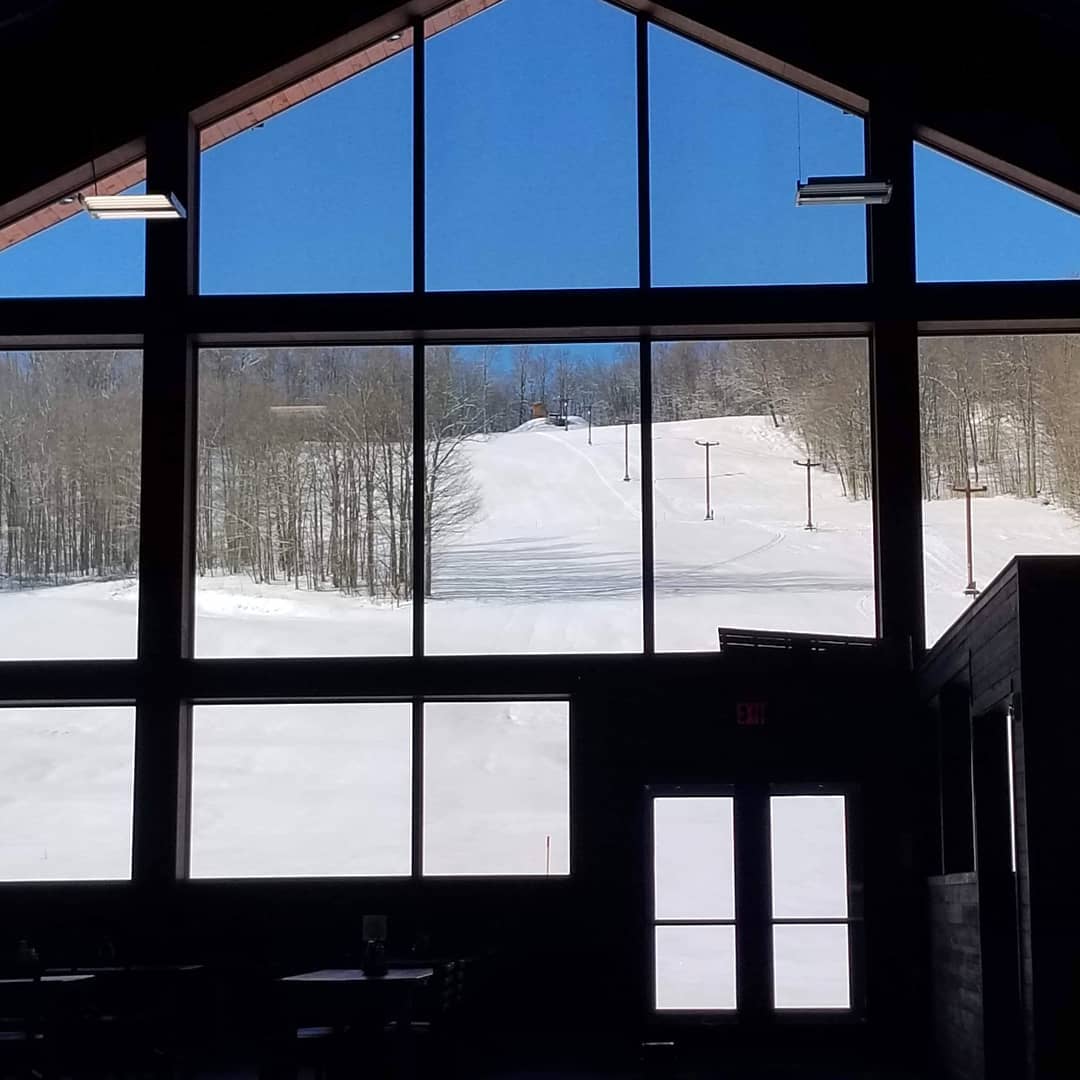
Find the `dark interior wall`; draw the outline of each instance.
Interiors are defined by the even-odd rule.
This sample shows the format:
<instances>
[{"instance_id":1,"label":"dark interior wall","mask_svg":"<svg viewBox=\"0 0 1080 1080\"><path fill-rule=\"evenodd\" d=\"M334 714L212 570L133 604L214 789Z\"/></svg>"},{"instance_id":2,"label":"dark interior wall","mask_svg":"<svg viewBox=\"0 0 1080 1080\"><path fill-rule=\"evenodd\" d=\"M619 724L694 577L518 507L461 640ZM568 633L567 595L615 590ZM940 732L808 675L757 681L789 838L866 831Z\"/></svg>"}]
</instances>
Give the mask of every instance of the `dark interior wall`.
<instances>
[{"instance_id":1,"label":"dark interior wall","mask_svg":"<svg viewBox=\"0 0 1080 1080\"><path fill-rule=\"evenodd\" d=\"M1080 809L1076 797L1076 765L1080 757L1080 738L1075 720L1078 680L1075 633L1071 629L1080 600L1080 577L1073 559L1051 557L1022 559L1020 613L1023 672L1024 831L1029 877L1020 895L1030 935L1027 977L1034 1005L1032 1058L1037 1077L1074 1077L1080 1056L1080 978L1080 927L1076 915L1075 890L1069 885L1076 859L1076 838L1080 829Z\"/></svg>"},{"instance_id":2,"label":"dark interior wall","mask_svg":"<svg viewBox=\"0 0 1080 1080\"><path fill-rule=\"evenodd\" d=\"M376 882L336 881L222 883L188 882L163 890L122 887L6 887L0 891L7 926L32 935L48 962L83 958L107 934L127 956L197 959L251 972L355 960L362 913L389 913L393 952L403 956L418 933L429 937L433 953L474 953L486 957L489 974L484 1014L508 1032L541 1031L554 1043L581 1028L625 1041L647 1013L648 925L644 785L776 782L844 782L859 785L863 837L866 1015L856 1023L787 1025L767 1041L778 1054L787 1046L797 1059L806 1043L894 1058L898 1051L918 1061L924 1048L926 969L911 959L926 955L915 802L921 781L916 750L903 734L915 709L902 671L875 664L796 670L779 658L754 672L734 670L720 658L649 687L583 686L572 700L572 876L565 880ZM759 728L737 725L735 703L746 700L768 702L768 722ZM730 1024L715 1034L733 1051L753 1034Z\"/></svg>"},{"instance_id":3,"label":"dark interior wall","mask_svg":"<svg viewBox=\"0 0 1080 1080\"><path fill-rule=\"evenodd\" d=\"M189 3L141 16L135 32L100 17L96 8L66 0L17 0L7 20L0 20L0 97L19 104L5 111L5 167L0 178L0 207L91 158L146 134L149 118L164 106L195 108L369 21L387 33L401 21L397 11L419 12L437 6L436 0L363 0L349 4L333 0L291 11L288 19L270 17L263 5ZM865 97L889 100L922 123L1073 191L1080 191L1080 146L1071 80L1080 20L1065 0L1035 4L1006 0L979 5L977 17L967 5L945 6L917 0L882 22L867 18L865 5L842 0L824 9L785 4L781 19L772 6L718 5L708 0L666 0L663 6ZM628 6L649 9L645 0L628 0Z\"/></svg>"},{"instance_id":4,"label":"dark interior wall","mask_svg":"<svg viewBox=\"0 0 1080 1080\"><path fill-rule=\"evenodd\" d=\"M929 881L931 966L931 996L934 1052L940 1071L946 1076L962 1080L980 1080L985 1074L983 996L978 910L978 886L975 873L969 872L931 877Z\"/></svg>"},{"instance_id":5,"label":"dark interior wall","mask_svg":"<svg viewBox=\"0 0 1080 1080\"><path fill-rule=\"evenodd\" d=\"M921 697L926 704L926 756L936 764L936 795L927 802L930 864L927 884L931 930L932 1025L936 1064L944 1076L964 1080L1017 1075L1022 1035L1016 1026L1019 1007L1015 994L1017 937L1014 883L1009 865L1005 728L1010 703L1019 711L1021 682L1019 559L1005 568L923 660L918 675ZM1026 879L1026 867L1020 866L1019 880Z\"/></svg>"},{"instance_id":6,"label":"dark interior wall","mask_svg":"<svg viewBox=\"0 0 1080 1080\"><path fill-rule=\"evenodd\" d=\"M1080 940L1069 878L1080 820L1075 794L1075 764L1080 753L1080 737L1072 720L1077 692L1075 637L1068 628L1080 600L1080 559L1054 556L1024 556L1013 561L923 662L919 675L921 697L937 704L937 750L946 726L968 726L974 825L970 843L976 874L931 879L935 1030L943 1035L939 1060L955 1076L979 1075L963 1065L963 1046L975 1035L977 1013L983 1013L982 1054L986 1076L1073 1077L1080 1054L1076 1017L1080 1012ZM937 845L937 871L957 870L956 857L949 854L948 799L939 792L936 828L944 833ZM1012 737L1014 821L1008 821L1007 733ZM976 987L972 948L977 936L979 966L978 1003L970 998ZM1015 875L1007 843L1010 825L1015 846Z\"/></svg>"}]
</instances>

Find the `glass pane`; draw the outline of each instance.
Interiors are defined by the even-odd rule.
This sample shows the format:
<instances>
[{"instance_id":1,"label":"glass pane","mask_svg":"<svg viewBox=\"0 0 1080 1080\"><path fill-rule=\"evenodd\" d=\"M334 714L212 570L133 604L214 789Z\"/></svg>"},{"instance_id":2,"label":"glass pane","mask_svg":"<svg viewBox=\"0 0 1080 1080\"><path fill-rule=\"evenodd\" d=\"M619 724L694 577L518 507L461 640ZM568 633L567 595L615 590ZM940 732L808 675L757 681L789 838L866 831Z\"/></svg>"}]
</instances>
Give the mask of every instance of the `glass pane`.
<instances>
[{"instance_id":1,"label":"glass pane","mask_svg":"<svg viewBox=\"0 0 1080 1080\"><path fill-rule=\"evenodd\" d=\"M1080 531L1076 517L1080 503L1080 335L1045 335L923 338L920 343L920 388L925 591L928 644L933 644L1016 554L1080 554ZM968 549L966 489L970 487L971 545Z\"/></svg>"},{"instance_id":2,"label":"glass pane","mask_svg":"<svg viewBox=\"0 0 1080 1080\"><path fill-rule=\"evenodd\" d=\"M639 376L636 345L554 346L533 345L510 347L430 347L426 354L426 506L428 523L425 610L426 652L447 654L612 652L642 649Z\"/></svg>"},{"instance_id":3,"label":"glass pane","mask_svg":"<svg viewBox=\"0 0 1080 1080\"><path fill-rule=\"evenodd\" d=\"M600 0L502 0L485 12L453 20L450 28L428 40L426 62L427 285L434 290L611 287L638 284L635 18ZM451 7L450 13L476 10L471 1Z\"/></svg>"},{"instance_id":4,"label":"glass pane","mask_svg":"<svg viewBox=\"0 0 1080 1080\"><path fill-rule=\"evenodd\" d=\"M191 872L193 877L342 876L408 876L411 864L411 706L407 703L201 706L194 708L193 746Z\"/></svg>"},{"instance_id":5,"label":"glass pane","mask_svg":"<svg viewBox=\"0 0 1080 1080\"><path fill-rule=\"evenodd\" d=\"M718 627L874 636L875 618L868 346L860 339L657 343L653 350L653 446L657 649L664 650L716 650Z\"/></svg>"},{"instance_id":6,"label":"glass pane","mask_svg":"<svg viewBox=\"0 0 1080 1080\"><path fill-rule=\"evenodd\" d=\"M569 874L569 707L567 702L496 701L427 703L424 707L424 767L423 872L429 875L505 875L554 876Z\"/></svg>"},{"instance_id":7,"label":"glass pane","mask_svg":"<svg viewBox=\"0 0 1080 1080\"><path fill-rule=\"evenodd\" d=\"M396 42L383 42L202 132L200 274L203 293L278 293L400 291L412 289L412 56L410 32Z\"/></svg>"},{"instance_id":8,"label":"glass pane","mask_svg":"<svg viewBox=\"0 0 1080 1080\"><path fill-rule=\"evenodd\" d=\"M0 710L0 857L0 881L52 880L127 879L131 877L135 709L128 707L62 708L13 708Z\"/></svg>"},{"instance_id":9,"label":"glass pane","mask_svg":"<svg viewBox=\"0 0 1080 1080\"><path fill-rule=\"evenodd\" d=\"M143 296L145 289L145 220L97 220L90 217L72 195L63 200L0 229L0 297ZM145 162L139 162L119 174L105 178L85 189L84 194L145 194Z\"/></svg>"},{"instance_id":10,"label":"glass pane","mask_svg":"<svg viewBox=\"0 0 1080 1080\"><path fill-rule=\"evenodd\" d=\"M734 919L734 861L733 800L729 798L705 797L668 797L653 800L655 919Z\"/></svg>"},{"instance_id":11,"label":"glass pane","mask_svg":"<svg viewBox=\"0 0 1080 1080\"><path fill-rule=\"evenodd\" d=\"M771 798L772 915L776 918L807 918L846 917L848 913L845 802L844 796L779 796Z\"/></svg>"},{"instance_id":12,"label":"glass pane","mask_svg":"<svg viewBox=\"0 0 1080 1080\"><path fill-rule=\"evenodd\" d=\"M49 352L0 351L0 609L0 659L63 659L132 658L137 651L141 409L141 353L128 351L74 350Z\"/></svg>"},{"instance_id":13,"label":"glass pane","mask_svg":"<svg viewBox=\"0 0 1080 1080\"><path fill-rule=\"evenodd\" d=\"M735 931L733 926L669 926L655 927L655 981L656 993L655 1006L657 1010L732 1010L736 1008Z\"/></svg>"},{"instance_id":14,"label":"glass pane","mask_svg":"<svg viewBox=\"0 0 1080 1080\"><path fill-rule=\"evenodd\" d=\"M1080 244L1080 216L918 143L914 149L917 275L919 281L968 281L1074 279L1080 269L1077 254Z\"/></svg>"},{"instance_id":15,"label":"glass pane","mask_svg":"<svg viewBox=\"0 0 1080 1080\"><path fill-rule=\"evenodd\" d=\"M846 925L820 925L777 925L773 927L774 971L774 1002L776 1008L850 1009L850 992L848 930Z\"/></svg>"},{"instance_id":16,"label":"glass pane","mask_svg":"<svg viewBox=\"0 0 1080 1080\"><path fill-rule=\"evenodd\" d=\"M649 27L650 142L653 284L662 286L842 283L866 282L866 211L860 206L795 206L796 179L818 175L864 175L864 120L656 25Z\"/></svg>"},{"instance_id":17,"label":"glass pane","mask_svg":"<svg viewBox=\"0 0 1080 1080\"><path fill-rule=\"evenodd\" d=\"M280 656L397 655L411 652L412 452L412 354L409 348L383 346L359 348L249 348L200 351L196 652L201 656Z\"/></svg>"}]
</instances>

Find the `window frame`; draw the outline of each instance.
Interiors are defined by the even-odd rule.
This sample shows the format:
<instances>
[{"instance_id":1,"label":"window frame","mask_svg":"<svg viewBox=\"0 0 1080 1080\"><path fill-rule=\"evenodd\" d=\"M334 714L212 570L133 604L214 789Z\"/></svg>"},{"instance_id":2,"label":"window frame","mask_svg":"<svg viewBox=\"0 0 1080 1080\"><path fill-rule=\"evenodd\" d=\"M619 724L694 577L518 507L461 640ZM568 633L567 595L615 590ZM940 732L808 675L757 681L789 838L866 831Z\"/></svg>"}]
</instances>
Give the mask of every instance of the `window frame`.
<instances>
[{"instance_id":1,"label":"window frame","mask_svg":"<svg viewBox=\"0 0 1080 1080\"><path fill-rule=\"evenodd\" d=\"M720 1024L737 1022L743 1010L739 999L741 954L739 909L738 803L735 784L648 785L645 790L644 840L645 858L644 878L646 887L645 910L649 913L646 939L647 991L647 1011L654 1023L678 1023L706 1021ZM731 800L733 821L732 873L735 898L734 913L730 919L657 919L655 907L655 801L673 798L725 798ZM735 933L735 963L736 1003L733 1008L662 1009L657 1006L656 963L656 932L659 926L731 926Z\"/></svg>"},{"instance_id":2,"label":"window frame","mask_svg":"<svg viewBox=\"0 0 1080 1080\"><path fill-rule=\"evenodd\" d=\"M138 658L130 661L0 661L0 700L7 704L137 703L132 886L177 884L188 878L191 706L192 702L342 700L360 696L570 696L619 678L642 683L699 670L715 653L654 655L651 531L643 542L645 635L643 655L451 657L337 658L258 660L195 659L192 646L194 517L192 484L199 345L402 342L414 348L414 432L423 432L423 348L428 342L635 341L640 344L643 447L651 443L651 342L659 339L863 335L870 337L878 640L917 657L924 649L918 405L918 335L1080 331L1080 282L917 284L914 263L913 139L929 140L900 101L882 98L837 101L867 111L866 168L894 180L893 202L870 212L868 281L865 285L696 287L655 289L649 285L649 214L639 209L640 279L637 289L428 294L424 287L424 159L414 153L414 291L410 294L255 296L198 294L198 129L223 115L224 110L164 111L152 118L145 142L148 188L176 192L190 211L186 220L146 228L146 288L144 297L0 300L3 348L137 347L144 355ZM648 207L648 27L651 16L637 13L639 208ZM424 144L424 20L407 23L414 31L413 143ZM775 76L767 58L738 50L724 35L711 34L704 43ZM641 461L643 516L651 520L652 462L647 454ZM795 86L828 98L825 84L778 64ZM396 29L385 20L361 32L355 44L369 43ZM285 86L301 73L294 63L260 87ZM656 22L692 36L692 29L657 13ZM414 613L414 635L423 631Z\"/></svg>"},{"instance_id":3,"label":"window frame","mask_svg":"<svg viewBox=\"0 0 1080 1080\"><path fill-rule=\"evenodd\" d=\"M413 756L416 744L415 725L415 701L408 697L369 697L360 698L314 698L306 701L254 699L246 701L195 701L190 703L192 732L194 738L195 711L202 706L221 707L250 705L259 706L290 705L295 706L396 704L410 706L409 853L409 869L399 874L343 874L327 873L307 875L286 874L208 875L192 875L189 869L188 880L201 885L234 887L248 885L320 882L325 881L396 884L406 882L417 876L415 868L415 834L418 830L415 816L416 794L416 771ZM194 760L189 783L194 784ZM193 843L189 840L188 855L189 860ZM193 821L189 818L189 837Z\"/></svg>"},{"instance_id":4,"label":"window frame","mask_svg":"<svg viewBox=\"0 0 1080 1080\"><path fill-rule=\"evenodd\" d=\"M424 696L414 699L413 838L413 878L429 882L459 883L508 882L569 882L579 871L574 822L576 761L575 744L575 698L568 694L531 695L523 694L488 695L456 695ZM424 802L424 781L425 777L424 742L425 731L424 708L426 704L450 703L541 702L565 702L568 730L567 819L568 865L566 874L443 874L425 873L423 863L425 825Z\"/></svg>"},{"instance_id":5,"label":"window frame","mask_svg":"<svg viewBox=\"0 0 1080 1080\"><path fill-rule=\"evenodd\" d=\"M136 751L138 736L136 700L117 698L109 699L21 702L3 701L0 705L0 731L4 727L9 710L30 709L41 711L52 710L59 712L78 708L95 709L109 708L130 710L131 716L131 732L132 736L131 757L132 771L130 775L132 794L127 841L129 864L127 874L119 877L60 878L10 878L0 876L0 896L6 890L42 889L52 891L72 885L99 890L111 887L131 885L134 881L135 785Z\"/></svg>"},{"instance_id":6,"label":"window frame","mask_svg":"<svg viewBox=\"0 0 1080 1080\"><path fill-rule=\"evenodd\" d=\"M867 982L865 952L863 821L861 786L854 782L799 781L766 783L648 784L644 790L642 817L643 847L643 950L646 990L643 1009L647 1024L654 1027L744 1024L793 1025L849 1025L862 1023L866 1017ZM655 920L653 804L656 798L725 797L733 799L735 914L732 919L686 920ZM837 795L845 798L845 831L848 913L845 918L811 919L772 917L771 797L786 795ZM731 925L735 927L736 1008L730 1009L657 1009L656 1004L655 961L655 926L670 923L678 925ZM849 1007L776 1008L775 1003L775 971L773 957L773 929L774 925L841 924L847 926L848 948Z\"/></svg>"},{"instance_id":7,"label":"window frame","mask_svg":"<svg viewBox=\"0 0 1080 1080\"><path fill-rule=\"evenodd\" d=\"M770 979L772 991L771 1014L780 1021L831 1018L839 1021L858 1020L864 1012L866 995L864 910L863 890L864 874L862 843L861 787L854 783L774 783L769 785L768 838L770 849L766 856L769 864L769 927ZM847 916L842 917L778 917L773 914L771 845L772 839L772 798L785 797L842 796L844 803ZM845 1007L799 1007L777 1006L775 1002L776 974L773 944L775 926L793 926L816 925L844 925L847 931L849 1006Z\"/></svg>"}]
</instances>

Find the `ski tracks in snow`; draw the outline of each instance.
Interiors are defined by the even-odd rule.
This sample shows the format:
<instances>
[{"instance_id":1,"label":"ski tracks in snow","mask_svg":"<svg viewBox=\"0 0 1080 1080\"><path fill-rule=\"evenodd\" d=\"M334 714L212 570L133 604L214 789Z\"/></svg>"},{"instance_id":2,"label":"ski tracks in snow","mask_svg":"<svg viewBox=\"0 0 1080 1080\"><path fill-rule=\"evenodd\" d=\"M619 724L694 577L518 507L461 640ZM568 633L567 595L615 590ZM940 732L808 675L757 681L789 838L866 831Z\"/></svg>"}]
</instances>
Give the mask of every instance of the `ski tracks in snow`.
<instances>
[{"instance_id":1,"label":"ski tracks in snow","mask_svg":"<svg viewBox=\"0 0 1080 1080\"><path fill-rule=\"evenodd\" d=\"M561 447L572 452L587 462L603 485L607 488L616 499L622 503L632 516L640 518L641 514L640 505L636 505L624 496L600 470L591 457L579 448L561 439L557 436L549 432L539 431L537 434L554 442Z\"/></svg>"}]
</instances>

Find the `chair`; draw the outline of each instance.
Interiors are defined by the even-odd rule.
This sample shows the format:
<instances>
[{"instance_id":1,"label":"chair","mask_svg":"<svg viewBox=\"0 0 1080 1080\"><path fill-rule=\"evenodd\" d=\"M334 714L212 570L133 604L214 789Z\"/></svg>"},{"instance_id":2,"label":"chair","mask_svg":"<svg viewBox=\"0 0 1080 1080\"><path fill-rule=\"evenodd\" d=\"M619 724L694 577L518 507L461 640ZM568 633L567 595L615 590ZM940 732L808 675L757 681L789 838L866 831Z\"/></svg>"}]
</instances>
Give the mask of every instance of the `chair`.
<instances>
[{"instance_id":1,"label":"chair","mask_svg":"<svg viewBox=\"0 0 1080 1080\"><path fill-rule=\"evenodd\" d=\"M396 1023L387 1024L386 1030L398 1036L415 1040L424 1074L448 1076L462 1073L462 1051L465 1041L466 970L469 963L465 960L451 960L434 964L434 973L426 989L416 1018L410 1021L408 1032L398 1032Z\"/></svg>"}]
</instances>

